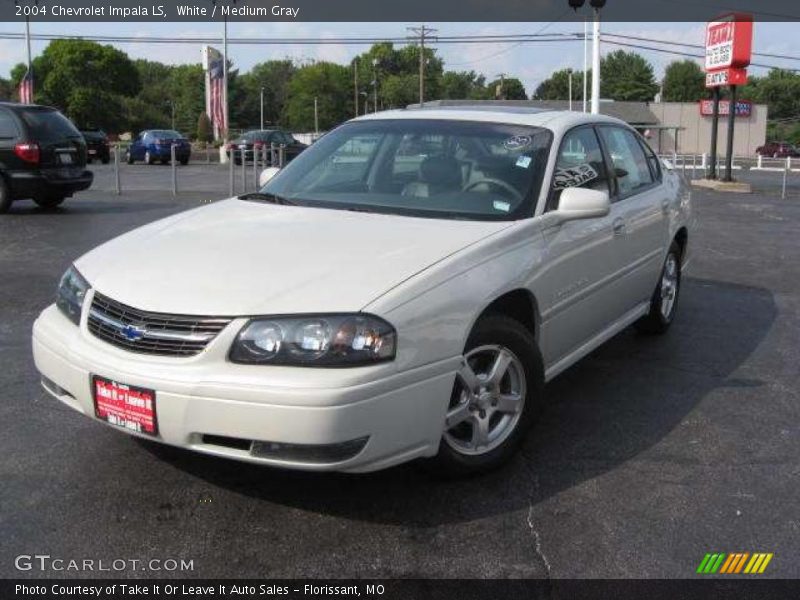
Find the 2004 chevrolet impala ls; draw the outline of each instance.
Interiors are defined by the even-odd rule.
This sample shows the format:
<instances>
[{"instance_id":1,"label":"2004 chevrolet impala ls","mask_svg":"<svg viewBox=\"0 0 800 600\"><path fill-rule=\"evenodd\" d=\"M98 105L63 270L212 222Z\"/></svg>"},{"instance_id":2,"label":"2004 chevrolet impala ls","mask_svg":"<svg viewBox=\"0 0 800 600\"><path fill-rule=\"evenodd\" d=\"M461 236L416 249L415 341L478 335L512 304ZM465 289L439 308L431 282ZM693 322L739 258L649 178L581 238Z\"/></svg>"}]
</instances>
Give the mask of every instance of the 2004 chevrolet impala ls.
<instances>
[{"instance_id":1,"label":"2004 chevrolet impala ls","mask_svg":"<svg viewBox=\"0 0 800 600\"><path fill-rule=\"evenodd\" d=\"M445 472L464 474L494 468L514 454L542 404L544 383L630 324L652 334L666 331L674 318L682 276L688 262L693 220L688 189L670 164L660 161L636 131L616 119L575 113L500 107L441 107L383 112L357 119L327 134L283 170L265 170L262 190L178 214L122 235L80 257L61 279L55 304L45 309L33 327L33 352L46 391L77 411L134 435L214 455L297 469L364 472L424 456Z\"/></svg>"}]
</instances>

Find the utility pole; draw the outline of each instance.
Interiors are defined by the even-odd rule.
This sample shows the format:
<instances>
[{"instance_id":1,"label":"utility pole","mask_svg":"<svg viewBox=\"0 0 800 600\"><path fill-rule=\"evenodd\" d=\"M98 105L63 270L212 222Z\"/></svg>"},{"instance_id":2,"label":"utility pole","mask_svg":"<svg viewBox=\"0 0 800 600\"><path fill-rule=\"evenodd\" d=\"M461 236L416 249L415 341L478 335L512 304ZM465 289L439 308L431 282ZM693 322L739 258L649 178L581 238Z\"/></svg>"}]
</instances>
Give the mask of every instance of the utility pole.
<instances>
[{"instance_id":1,"label":"utility pole","mask_svg":"<svg viewBox=\"0 0 800 600\"><path fill-rule=\"evenodd\" d=\"M354 108L355 116L358 117L359 115L359 99L358 76L358 58L356 58L353 63L354 69Z\"/></svg>"},{"instance_id":2,"label":"utility pole","mask_svg":"<svg viewBox=\"0 0 800 600\"><path fill-rule=\"evenodd\" d=\"M424 24L420 27L408 27L407 29L419 37L419 45L420 49L419 58L419 103L421 108L424 107L424 83L425 61L425 43L426 37L430 34L435 33L437 29L426 27Z\"/></svg>"},{"instance_id":3,"label":"utility pole","mask_svg":"<svg viewBox=\"0 0 800 600\"><path fill-rule=\"evenodd\" d=\"M314 98L314 120L315 134L318 135L319 133L318 106L318 99L316 95Z\"/></svg>"},{"instance_id":4,"label":"utility pole","mask_svg":"<svg viewBox=\"0 0 800 600\"><path fill-rule=\"evenodd\" d=\"M582 108L583 112L587 113L588 85L588 21L584 18L584 33L583 40L584 44L583 63L583 85Z\"/></svg>"},{"instance_id":5,"label":"utility pole","mask_svg":"<svg viewBox=\"0 0 800 600\"><path fill-rule=\"evenodd\" d=\"M499 93L498 91L498 87L495 88L495 99L505 100L505 87L504 80L506 73L500 73L495 77L499 78L500 83L499 86Z\"/></svg>"},{"instance_id":6,"label":"utility pole","mask_svg":"<svg viewBox=\"0 0 800 600\"><path fill-rule=\"evenodd\" d=\"M591 113L597 115L600 111L600 16L600 8L595 5L594 10L593 35L592 80Z\"/></svg>"}]
</instances>

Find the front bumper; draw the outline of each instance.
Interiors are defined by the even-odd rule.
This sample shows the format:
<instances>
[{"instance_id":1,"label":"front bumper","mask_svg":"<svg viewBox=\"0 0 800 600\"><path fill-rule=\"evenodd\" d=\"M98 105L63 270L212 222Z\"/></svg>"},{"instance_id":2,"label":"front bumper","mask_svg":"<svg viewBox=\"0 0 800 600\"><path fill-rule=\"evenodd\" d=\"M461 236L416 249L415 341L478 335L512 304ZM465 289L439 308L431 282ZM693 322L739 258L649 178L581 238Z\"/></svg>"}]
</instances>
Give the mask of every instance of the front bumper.
<instances>
[{"instance_id":1,"label":"front bumper","mask_svg":"<svg viewBox=\"0 0 800 600\"><path fill-rule=\"evenodd\" d=\"M43 378L43 389L64 403L94 420L95 416L90 380L93 375L155 390L159 435L141 437L196 451L251 462L305 470L361 472L373 471L419 457L436 454L459 357L398 374L391 364L353 369L320 369L235 365L226 360L227 351L244 320L236 319L199 355L188 358L157 357L129 353L97 339L86 329L86 313L78 328L53 305L44 310L33 326L33 351L35 363ZM332 454L336 459L325 458L325 448L357 448L357 455ZM278 449L268 455L255 449L267 447Z\"/></svg>"}]
</instances>

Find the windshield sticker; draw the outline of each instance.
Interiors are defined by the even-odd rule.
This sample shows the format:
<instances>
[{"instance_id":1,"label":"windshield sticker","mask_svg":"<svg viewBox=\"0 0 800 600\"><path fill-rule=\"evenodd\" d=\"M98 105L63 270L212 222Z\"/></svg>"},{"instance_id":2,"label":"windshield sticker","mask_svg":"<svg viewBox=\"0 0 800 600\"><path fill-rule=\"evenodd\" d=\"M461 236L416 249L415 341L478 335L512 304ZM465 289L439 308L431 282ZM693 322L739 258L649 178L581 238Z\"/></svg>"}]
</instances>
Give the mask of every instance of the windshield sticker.
<instances>
[{"instance_id":1,"label":"windshield sticker","mask_svg":"<svg viewBox=\"0 0 800 600\"><path fill-rule=\"evenodd\" d=\"M525 135L516 135L518 136L513 136L505 140L504 147L508 150L513 151L520 150L529 146L532 142L532 137Z\"/></svg>"},{"instance_id":2,"label":"windshield sticker","mask_svg":"<svg viewBox=\"0 0 800 600\"><path fill-rule=\"evenodd\" d=\"M506 213L510 211L511 205L509 202L499 201L495 200L493 204L494 209L499 211L506 212Z\"/></svg>"},{"instance_id":3,"label":"windshield sticker","mask_svg":"<svg viewBox=\"0 0 800 600\"><path fill-rule=\"evenodd\" d=\"M517 167L525 168L527 169L530 165L533 159L529 156L522 155L517 159L516 164Z\"/></svg>"},{"instance_id":4,"label":"windshield sticker","mask_svg":"<svg viewBox=\"0 0 800 600\"><path fill-rule=\"evenodd\" d=\"M581 186L593 180L597 179L599 175L595 169L589 163L585 163L574 167L559 169L556 171L553 185L555 189L562 189Z\"/></svg>"}]
</instances>

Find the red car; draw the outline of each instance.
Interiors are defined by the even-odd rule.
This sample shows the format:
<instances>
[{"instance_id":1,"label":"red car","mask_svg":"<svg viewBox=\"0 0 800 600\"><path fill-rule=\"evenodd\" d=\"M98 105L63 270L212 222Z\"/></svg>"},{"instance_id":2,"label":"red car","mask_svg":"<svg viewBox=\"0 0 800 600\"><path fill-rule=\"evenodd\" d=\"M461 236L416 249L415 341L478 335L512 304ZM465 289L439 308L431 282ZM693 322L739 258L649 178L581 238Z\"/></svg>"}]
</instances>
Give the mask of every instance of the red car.
<instances>
[{"instance_id":1,"label":"red car","mask_svg":"<svg viewBox=\"0 0 800 600\"><path fill-rule=\"evenodd\" d=\"M759 155L777 158L796 157L800 157L800 150L795 146L787 142L769 142L764 145L757 148L755 152Z\"/></svg>"}]
</instances>

